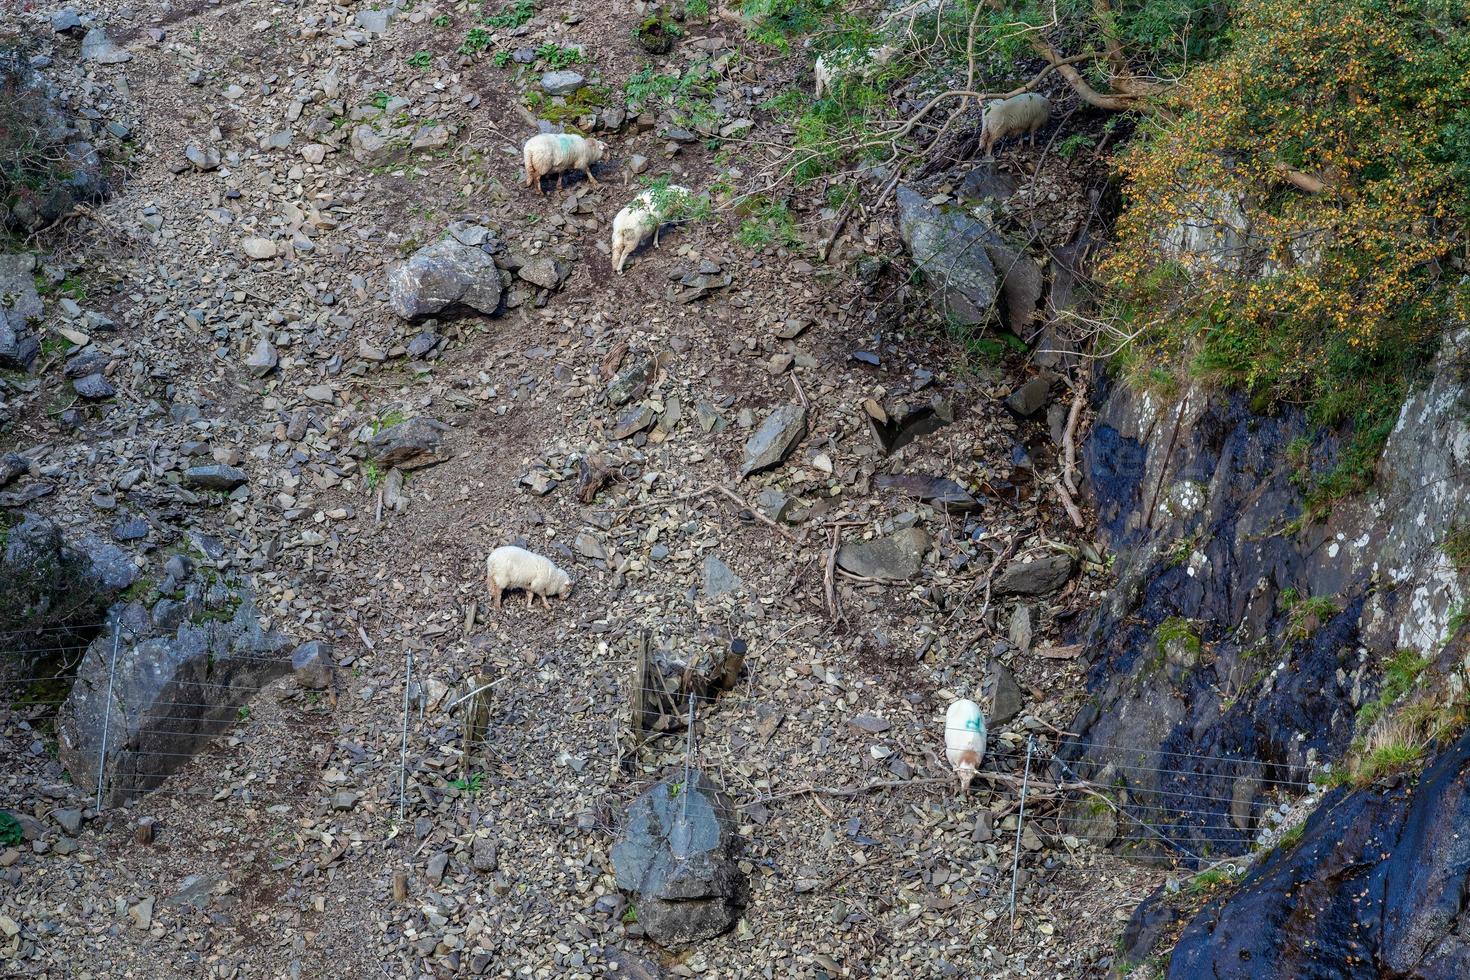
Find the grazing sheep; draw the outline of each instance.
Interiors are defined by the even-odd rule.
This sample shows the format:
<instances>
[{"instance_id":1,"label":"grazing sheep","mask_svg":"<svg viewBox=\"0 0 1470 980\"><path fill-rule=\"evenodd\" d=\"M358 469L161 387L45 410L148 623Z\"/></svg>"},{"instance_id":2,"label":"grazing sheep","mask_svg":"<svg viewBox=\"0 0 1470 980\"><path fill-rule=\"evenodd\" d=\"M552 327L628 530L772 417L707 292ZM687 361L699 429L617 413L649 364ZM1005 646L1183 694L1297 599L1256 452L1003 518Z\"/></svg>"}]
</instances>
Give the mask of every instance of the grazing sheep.
<instances>
[{"instance_id":1,"label":"grazing sheep","mask_svg":"<svg viewBox=\"0 0 1470 980\"><path fill-rule=\"evenodd\" d=\"M486 584L498 611L501 607L503 590L520 588L526 592L528 609L532 607L535 597L539 596L546 608L550 610L549 595L564 597L570 594L571 584L569 576L544 557L518 547L504 546L493 550L487 559Z\"/></svg>"},{"instance_id":2,"label":"grazing sheep","mask_svg":"<svg viewBox=\"0 0 1470 980\"><path fill-rule=\"evenodd\" d=\"M958 700L951 704L947 711L945 727L945 740L948 760L954 768L959 780L959 795L967 793L971 782L978 768L986 747L986 730L984 718L979 705L970 700Z\"/></svg>"},{"instance_id":3,"label":"grazing sheep","mask_svg":"<svg viewBox=\"0 0 1470 980\"><path fill-rule=\"evenodd\" d=\"M526 171L526 186L534 188L544 196L540 181L543 176L556 175L573 170L583 170L592 186L598 186L590 168L605 157L606 146L603 142L572 134L540 134L527 140L523 148L523 160Z\"/></svg>"},{"instance_id":4,"label":"grazing sheep","mask_svg":"<svg viewBox=\"0 0 1470 980\"><path fill-rule=\"evenodd\" d=\"M645 241L652 236L657 247L660 226L675 215L691 194L687 188L671 184L659 190L651 188L638 194L630 204L619 211L613 220L611 242L611 261L615 270L621 274L627 258Z\"/></svg>"},{"instance_id":5,"label":"grazing sheep","mask_svg":"<svg viewBox=\"0 0 1470 980\"><path fill-rule=\"evenodd\" d=\"M1008 99L991 101L985 110L982 123L981 150L986 157L991 156L995 144L1010 137L1028 134L1033 144L1035 135L1048 121L1050 116L1050 103L1046 97L1035 93L1026 93Z\"/></svg>"},{"instance_id":6,"label":"grazing sheep","mask_svg":"<svg viewBox=\"0 0 1470 980\"><path fill-rule=\"evenodd\" d=\"M868 48L864 56L852 50L841 50L824 53L816 59L814 67L815 90L814 97L819 99L846 75L855 71L861 79L868 80L875 76L880 68L888 64L901 51L896 45L884 45L876 48Z\"/></svg>"}]
</instances>

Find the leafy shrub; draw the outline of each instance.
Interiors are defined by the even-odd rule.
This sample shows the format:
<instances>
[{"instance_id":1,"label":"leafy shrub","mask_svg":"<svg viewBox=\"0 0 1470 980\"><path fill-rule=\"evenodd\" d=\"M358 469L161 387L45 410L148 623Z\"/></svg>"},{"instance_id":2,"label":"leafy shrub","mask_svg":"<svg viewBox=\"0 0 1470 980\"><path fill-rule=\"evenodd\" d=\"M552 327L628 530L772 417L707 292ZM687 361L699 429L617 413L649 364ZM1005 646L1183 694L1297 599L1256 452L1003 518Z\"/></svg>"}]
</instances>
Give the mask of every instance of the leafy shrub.
<instances>
[{"instance_id":1,"label":"leafy shrub","mask_svg":"<svg viewBox=\"0 0 1470 980\"><path fill-rule=\"evenodd\" d=\"M1161 360L1252 389L1264 406L1276 400L1309 400L1324 422L1356 416L1360 432L1353 456L1324 482L1316 506L1367 485L1377 455L1408 376L1449 317L1466 305L1439 266L1461 242L1461 227L1470 211L1470 34L1463 28L1470 6L1463 0L1237 0L1232 9L1230 52L1190 72L1121 160L1128 196L1114 248L1101 269L1104 280L1147 315L1137 343L1142 361ZM1165 230L1189 224L1234 228L1232 250L1205 258L1184 254L1161 238Z\"/></svg>"},{"instance_id":2,"label":"leafy shrub","mask_svg":"<svg viewBox=\"0 0 1470 980\"><path fill-rule=\"evenodd\" d=\"M485 23L493 28L505 30L519 28L535 16L535 7L534 0L516 0L516 2L506 4L500 8L499 12L485 17Z\"/></svg>"},{"instance_id":3,"label":"leafy shrub","mask_svg":"<svg viewBox=\"0 0 1470 980\"><path fill-rule=\"evenodd\" d=\"M0 811L0 844L8 846L17 846L22 843L24 838L23 829L18 820L9 811Z\"/></svg>"}]
</instances>

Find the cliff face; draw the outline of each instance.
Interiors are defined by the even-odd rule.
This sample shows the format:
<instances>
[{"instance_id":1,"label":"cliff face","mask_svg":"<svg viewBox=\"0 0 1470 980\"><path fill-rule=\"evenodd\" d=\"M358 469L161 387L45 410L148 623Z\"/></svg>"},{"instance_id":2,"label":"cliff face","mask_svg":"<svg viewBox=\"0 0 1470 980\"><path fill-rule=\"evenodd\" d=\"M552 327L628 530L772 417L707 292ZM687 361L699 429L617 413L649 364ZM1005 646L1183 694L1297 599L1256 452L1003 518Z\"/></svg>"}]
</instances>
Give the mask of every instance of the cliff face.
<instances>
[{"instance_id":1,"label":"cliff face","mask_svg":"<svg viewBox=\"0 0 1470 980\"><path fill-rule=\"evenodd\" d=\"M1297 410L1267 417L1254 414L1243 397L1191 389L1171 403L1118 386L1108 394L1086 449L1086 462L1104 534L1117 557L1119 578L1088 634L1090 703L1071 726L1081 736L1062 757L1081 775L1112 786L1125 816L1101 835L1137 839L1144 821L1170 841L1156 848L1199 868L1215 857L1249 853L1285 803L1306 792L1312 770L1340 763L1357 735L1359 708L1380 694L1384 663L1406 649L1429 662L1413 695L1443 706L1463 698L1467 665L1451 638L1463 617L1464 585L1454 557L1456 530L1470 524L1470 495L1463 492L1470 455L1470 393L1464 377L1469 333L1447 340L1429 375L1405 404L1380 461L1374 489L1338 504L1327 518L1298 528L1303 484L1332 466L1349 433L1315 433ZM1324 901L1353 903L1354 875L1333 875L1334 862L1356 868L1349 850L1372 839L1386 860L1450 870L1451 856L1425 836L1402 831L1418 797L1403 787L1392 791L1336 792L1325 799L1305 832L1321 834L1322 847L1292 857L1290 866L1313 880ZM1246 888L1190 925L1174 976L1198 976L1205 955L1222 976L1310 976L1256 957L1243 975L1223 968L1229 937L1211 930L1237 928L1263 952L1301 930L1285 920L1261 930ZM1326 962L1358 955L1387 965L1405 941L1398 931L1379 929L1356 940L1363 950L1322 954ZM1279 875L1279 860L1255 871L1252 881ZM1399 899L1385 893L1385 917ZM1460 776L1441 771L1434 778L1451 783ZM1418 946L1438 948L1420 935Z\"/></svg>"}]
</instances>

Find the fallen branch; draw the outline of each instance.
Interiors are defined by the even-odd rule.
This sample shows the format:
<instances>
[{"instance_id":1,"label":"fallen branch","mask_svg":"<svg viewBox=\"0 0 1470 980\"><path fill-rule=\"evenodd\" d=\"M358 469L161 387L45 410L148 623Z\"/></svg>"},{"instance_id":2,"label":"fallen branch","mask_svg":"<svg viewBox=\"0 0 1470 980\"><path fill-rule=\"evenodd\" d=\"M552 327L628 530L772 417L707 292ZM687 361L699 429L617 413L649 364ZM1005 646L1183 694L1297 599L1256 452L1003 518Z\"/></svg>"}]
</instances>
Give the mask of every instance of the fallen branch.
<instances>
[{"instance_id":1,"label":"fallen branch","mask_svg":"<svg viewBox=\"0 0 1470 980\"><path fill-rule=\"evenodd\" d=\"M705 492L717 492L725 496L758 519L772 528L782 536L791 541L796 542L796 537L776 521L768 517L749 504L740 496L728 488L720 485L710 485Z\"/></svg>"},{"instance_id":2,"label":"fallen branch","mask_svg":"<svg viewBox=\"0 0 1470 980\"><path fill-rule=\"evenodd\" d=\"M1086 526L1084 519L1071 494L1062 481L1053 481L1052 485L1069 518L1077 529L1082 529Z\"/></svg>"},{"instance_id":3,"label":"fallen branch","mask_svg":"<svg viewBox=\"0 0 1470 980\"><path fill-rule=\"evenodd\" d=\"M1085 387L1079 386L1075 392L1063 436L1063 481L1067 490L1074 495L1078 492L1075 480L1076 461L1075 444L1075 435L1086 400L1085 395Z\"/></svg>"},{"instance_id":4,"label":"fallen branch","mask_svg":"<svg viewBox=\"0 0 1470 980\"><path fill-rule=\"evenodd\" d=\"M841 787L825 787L809 785L780 793L758 797L740 805L744 807L807 795L813 795L854 798L874 791L920 785L928 785L951 782L950 777L920 777L911 779L880 780L857 786Z\"/></svg>"}]
</instances>

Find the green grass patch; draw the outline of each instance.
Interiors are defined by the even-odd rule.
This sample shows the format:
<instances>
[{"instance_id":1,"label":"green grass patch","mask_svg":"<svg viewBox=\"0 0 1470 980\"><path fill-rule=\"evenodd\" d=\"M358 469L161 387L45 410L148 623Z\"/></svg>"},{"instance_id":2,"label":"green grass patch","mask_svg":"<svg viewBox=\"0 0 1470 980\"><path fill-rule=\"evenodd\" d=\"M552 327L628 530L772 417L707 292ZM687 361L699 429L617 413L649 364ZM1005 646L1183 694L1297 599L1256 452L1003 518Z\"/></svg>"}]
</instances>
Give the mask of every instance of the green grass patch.
<instances>
[{"instance_id":1,"label":"green grass patch","mask_svg":"<svg viewBox=\"0 0 1470 980\"><path fill-rule=\"evenodd\" d=\"M1201 641L1194 623L1185 617L1174 616L1165 619L1155 628L1155 640L1157 649L1160 655L1165 655L1169 647L1180 642L1192 654L1198 654L1201 649Z\"/></svg>"},{"instance_id":2,"label":"green grass patch","mask_svg":"<svg viewBox=\"0 0 1470 980\"><path fill-rule=\"evenodd\" d=\"M1294 590L1284 590L1280 598L1285 598L1287 591L1291 592L1291 602L1284 607L1288 613L1288 635L1295 640L1305 640L1319 627L1339 613L1338 603L1332 597L1299 597Z\"/></svg>"},{"instance_id":3,"label":"green grass patch","mask_svg":"<svg viewBox=\"0 0 1470 980\"><path fill-rule=\"evenodd\" d=\"M1470 524L1457 524L1452 527L1441 541L1441 549L1454 567L1462 571L1470 568Z\"/></svg>"},{"instance_id":4,"label":"green grass patch","mask_svg":"<svg viewBox=\"0 0 1470 980\"><path fill-rule=\"evenodd\" d=\"M541 60L550 68L554 70L564 69L585 60L584 56L581 51L575 48L562 47L553 43L544 43L535 49L536 57Z\"/></svg>"},{"instance_id":5,"label":"green grass patch","mask_svg":"<svg viewBox=\"0 0 1470 980\"><path fill-rule=\"evenodd\" d=\"M405 59L405 63L410 67L420 71L425 71L432 65L432 55L427 50L420 50Z\"/></svg>"},{"instance_id":6,"label":"green grass patch","mask_svg":"<svg viewBox=\"0 0 1470 980\"><path fill-rule=\"evenodd\" d=\"M8 846L18 846L23 842L24 838L23 828L14 815L7 811L0 810L0 844Z\"/></svg>"},{"instance_id":7,"label":"green grass patch","mask_svg":"<svg viewBox=\"0 0 1470 980\"><path fill-rule=\"evenodd\" d=\"M747 247L759 249L776 245L795 248L801 241L794 215L785 202L766 198L755 198L746 202L744 209L746 216L736 232L736 240Z\"/></svg>"},{"instance_id":8,"label":"green grass patch","mask_svg":"<svg viewBox=\"0 0 1470 980\"><path fill-rule=\"evenodd\" d=\"M1412 689L1419 676L1429 665L1429 660L1409 648L1398 652L1385 665L1382 686L1377 697L1361 706L1356 717L1356 730L1364 734L1386 714L1389 708Z\"/></svg>"}]
</instances>

